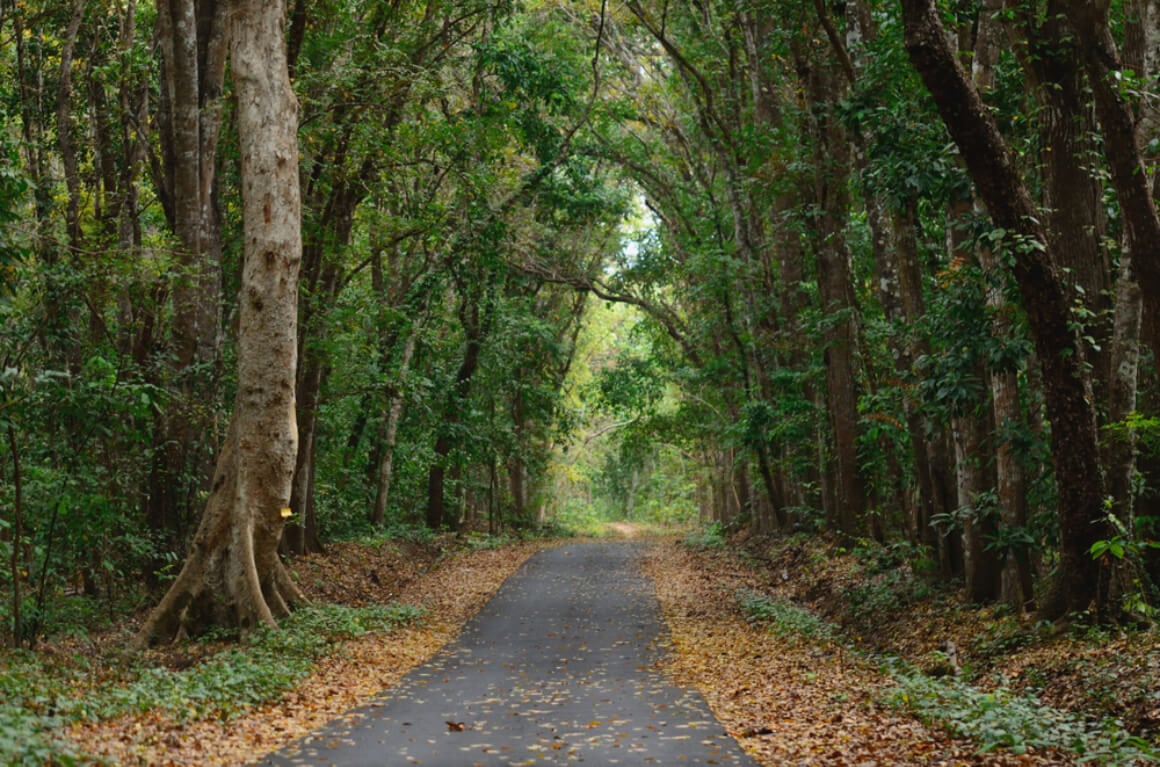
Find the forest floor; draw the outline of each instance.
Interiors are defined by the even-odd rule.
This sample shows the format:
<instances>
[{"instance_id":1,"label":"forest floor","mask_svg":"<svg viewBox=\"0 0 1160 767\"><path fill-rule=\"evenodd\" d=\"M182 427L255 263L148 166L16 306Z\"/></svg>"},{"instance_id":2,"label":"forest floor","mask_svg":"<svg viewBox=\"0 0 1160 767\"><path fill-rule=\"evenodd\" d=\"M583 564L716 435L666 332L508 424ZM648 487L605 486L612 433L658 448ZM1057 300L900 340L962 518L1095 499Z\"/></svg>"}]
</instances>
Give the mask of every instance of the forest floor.
<instances>
[{"instance_id":1,"label":"forest floor","mask_svg":"<svg viewBox=\"0 0 1160 767\"><path fill-rule=\"evenodd\" d=\"M904 559L880 548L854 552L817 538L762 541L702 539L698 546L667 539L654 546L645 570L654 578L677 651L671 669L678 680L701 689L718 717L749 752L768 765L961 764L965 765L1127 764L1154 764L1160 715L1160 649L1154 629L1120 633L1077 625L1062 633L1035 626L994 608L965 605L955 592L933 592Z\"/></svg>"},{"instance_id":2,"label":"forest floor","mask_svg":"<svg viewBox=\"0 0 1160 767\"><path fill-rule=\"evenodd\" d=\"M994 609L965 606L954 593L932 591L896 550L849 551L816 538L741 541L691 536L683 542L672 536L650 539L645 571L654 580L676 651L669 665L676 681L699 688L719 718L747 751L765 765L975 764L1067 764L1079 761L1078 742L1096 764L1130 764L1140 748L1155 749L1160 720L1160 652L1155 631L1118 632L1076 625L1066 632L1050 632ZM152 708L74 723L65 731L78 751L116 765L242 765L287 743L387 689L449 641L521 564L553 541L458 541L444 539L420 543L334 544L325 555L296 559L292 566L312 600L355 606L402 602L425 610L422 620L389 630L344 638L314 662L312 670L274 702L179 715ZM128 625L107 634L46 642L37 653L84 669L68 696L83 697L93 688L117 684L124 653L118 649L134 627ZM204 640L157 649L132 662L176 671L199 666L234 645ZM646 538L638 527L624 526L609 533L621 537ZM1124 730L1090 723L1105 718L1121 720ZM1146 736L1141 740L1126 739L1124 731Z\"/></svg>"},{"instance_id":3,"label":"forest floor","mask_svg":"<svg viewBox=\"0 0 1160 767\"><path fill-rule=\"evenodd\" d=\"M236 765L248 763L319 727L340 714L377 696L448 643L528 557L554 542L547 540L504 542L502 546L478 548L449 538L421 543L395 542L379 545L340 543L330 546L326 554L303 557L292 562L300 584L311 601L355 606L400 603L423 609L423 619L389 632L372 632L344 640L315 664L313 670L290 692L273 702L227 718L184 718L153 710L73 725L67 734L82 753L102 756L108 763L126 765ZM223 643L188 642L149 651L151 662L170 668L184 668L227 648Z\"/></svg>"}]
</instances>

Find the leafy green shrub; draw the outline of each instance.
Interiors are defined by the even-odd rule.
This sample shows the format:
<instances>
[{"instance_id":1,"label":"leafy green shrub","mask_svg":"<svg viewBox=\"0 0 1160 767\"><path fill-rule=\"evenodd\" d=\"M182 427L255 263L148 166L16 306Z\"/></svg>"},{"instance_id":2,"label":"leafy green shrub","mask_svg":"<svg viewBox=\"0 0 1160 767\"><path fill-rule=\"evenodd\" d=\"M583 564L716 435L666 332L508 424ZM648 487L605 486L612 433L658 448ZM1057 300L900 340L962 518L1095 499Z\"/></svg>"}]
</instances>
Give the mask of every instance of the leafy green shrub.
<instances>
[{"instance_id":1,"label":"leafy green shrub","mask_svg":"<svg viewBox=\"0 0 1160 767\"><path fill-rule=\"evenodd\" d=\"M511 536L506 534L471 533L466 538L467 546L472 549L479 550L492 550L500 548L510 543L515 539Z\"/></svg>"},{"instance_id":2,"label":"leafy green shrub","mask_svg":"<svg viewBox=\"0 0 1160 767\"><path fill-rule=\"evenodd\" d=\"M714 522L697 531L691 532L684 538L687 546L700 549L723 549L726 545L726 532L724 524L720 522Z\"/></svg>"},{"instance_id":3,"label":"leafy green shrub","mask_svg":"<svg viewBox=\"0 0 1160 767\"><path fill-rule=\"evenodd\" d=\"M1124 765L1160 759L1160 752L1145 740L1125 732L1119 722L1111 720L1095 725L1067 712L1042 704L1035 697L1019 694L1001 687L987 693L959 680L946 677L934 679L915 671L897 668L892 671L897 686L887 694L891 704L911 710L924 721L941 725L955 736L975 740L985 752L1004 748L1022 754L1030 748L1049 748L1080 754L1084 760L1106 765Z\"/></svg>"},{"instance_id":4,"label":"leafy green shrub","mask_svg":"<svg viewBox=\"0 0 1160 767\"><path fill-rule=\"evenodd\" d=\"M770 628L777 636L789 638L799 636L811 638L833 639L835 635L832 626L811 612L792 604L774 599L755 591L744 589L737 592L735 599L750 622L768 624Z\"/></svg>"},{"instance_id":5,"label":"leafy green shrub","mask_svg":"<svg viewBox=\"0 0 1160 767\"><path fill-rule=\"evenodd\" d=\"M1036 635L1021 625L1018 619L1005 617L996 621L987 623L973 641L972 646L976 654L984 658L1002 657L1030 644Z\"/></svg>"},{"instance_id":6,"label":"leafy green shrub","mask_svg":"<svg viewBox=\"0 0 1160 767\"><path fill-rule=\"evenodd\" d=\"M850 618L857 623L885 613L895 612L930 594L930 585L900 569L896 569L883 574L873 575L868 579L842 589L841 594L847 606L846 611Z\"/></svg>"},{"instance_id":7,"label":"leafy green shrub","mask_svg":"<svg viewBox=\"0 0 1160 767\"><path fill-rule=\"evenodd\" d=\"M71 747L54 736L53 731L58 727L56 718L32 714L8 701L0 705L0 764L10 765L55 764L67 767L78 763L78 757Z\"/></svg>"},{"instance_id":8,"label":"leafy green shrub","mask_svg":"<svg viewBox=\"0 0 1160 767\"><path fill-rule=\"evenodd\" d=\"M380 548L385 545L400 541L418 544L424 544L431 543L435 538L435 533L429 528L421 524L411 524L396 521L388 523L385 527L362 533L356 539L362 542Z\"/></svg>"}]
</instances>

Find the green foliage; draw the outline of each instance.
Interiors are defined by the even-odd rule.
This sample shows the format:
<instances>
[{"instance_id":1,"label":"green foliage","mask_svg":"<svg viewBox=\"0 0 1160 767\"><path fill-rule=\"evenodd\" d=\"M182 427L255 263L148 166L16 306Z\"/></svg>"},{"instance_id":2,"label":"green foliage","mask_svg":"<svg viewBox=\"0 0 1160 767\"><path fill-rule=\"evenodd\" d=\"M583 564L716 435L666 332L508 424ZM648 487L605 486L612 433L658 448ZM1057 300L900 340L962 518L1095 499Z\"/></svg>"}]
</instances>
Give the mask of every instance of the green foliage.
<instances>
[{"instance_id":1,"label":"green foliage","mask_svg":"<svg viewBox=\"0 0 1160 767\"><path fill-rule=\"evenodd\" d=\"M505 534L492 534L475 532L471 532L466 537L465 541L469 549L476 550L493 550L498 549L510 544L515 540L511 535Z\"/></svg>"},{"instance_id":2,"label":"green foliage","mask_svg":"<svg viewBox=\"0 0 1160 767\"><path fill-rule=\"evenodd\" d=\"M85 715L103 718L127 711L160 710L180 719L218 718L227 719L243 713L253 706L270 701L291 688L310 671L314 662L337 641L373 632L392 630L419 620L423 611L410 605L392 604L357 608L335 605L311 606L295 612L276 629L262 629L243 646L228 650L186 670L178 671L162 668L143 668L133 683L84 701Z\"/></svg>"},{"instance_id":3,"label":"green foliage","mask_svg":"<svg viewBox=\"0 0 1160 767\"><path fill-rule=\"evenodd\" d=\"M80 755L56 733L64 722L56 710L56 700L61 693L54 685L57 681L46 673L40 661L33 654L12 653L6 656L4 665L0 670L0 765L76 764Z\"/></svg>"},{"instance_id":4,"label":"green foliage","mask_svg":"<svg viewBox=\"0 0 1160 767\"><path fill-rule=\"evenodd\" d=\"M1137 411L1131 411L1122 421L1104 425L1103 430L1111 439L1126 440L1133 436L1139 440L1140 450L1149 455L1156 455L1160 448L1160 418L1143 414Z\"/></svg>"},{"instance_id":5,"label":"green foliage","mask_svg":"<svg viewBox=\"0 0 1160 767\"><path fill-rule=\"evenodd\" d=\"M598 537L604 535L609 518L601 509L581 498L566 498L552 519L552 523L557 527L565 531L570 535L585 537Z\"/></svg>"},{"instance_id":6,"label":"green foliage","mask_svg":"<svg viewBox=\"0 0 1160 767\"><path fill-rule=\"evenodd\" d=\"M1016 693L1002 687L986 692L954 678L933 679L913 670L896 667L891 671L896 685L888 694L887 699L892 704L912 711L925 721L941 725L955 736L976 740L984 752L1002 749L1023 753L1030 748L1050 748L1078 754L1086 761L1109 765L1127 765L1160 759L1160 751L1144 739L1127 734L1118 722L1108 721L1095 725L1071 714L1046 706L1033 697Z\"/></svg>"},{"instance_id":7,"label":"green foliage","mask_svg":"<svg viewBox=\"0 0 1160 767\"><path fill-rule=\"evenodd\" d=\"M435 540L435 532L421 524L390 521L383 528L366 533L358 537L357 540L377 547L381 547L399 541L421 544L428 544Z\"/></svg>"},{"instance_id":8,"label":"green foliage","mask_svg":"<svg viewBox=\"0 0 1160 767\"><path fill-rule=\"evenodd\" d=\"M723 549L727 544L727 529L723 523L716 521L687 534L684 540L687 546L700 549Z\"/></svg>"},{"instance_id":9,"label":"green foliage","mask_svg":"<svg viewBox=\"0 0 1160 767\"><path fill-rule=\"evenodd\" d=\"M983 625L983 629L972 641L973 650L984 658L1001 658L1024 646L1030 645L1035 638L1035 633L1015 619L1011 618L1001 618Z\"/></svg>"},{"instance_id":10,"label":"green foliage","mask_svg":"<svg viewBox=\"0 0 1160 767\"><path fill-rule=\"evenodd\" d=\"M1120 576L1127 586L1121 595L1122 608L1127 612L1149 620L1157 615L1156 607L1149 601L1157 596L1145 586L1147 580L1143 573L1143 559L1146 551L1160 549L1160 542L1140 535L1136 530L1132 530L1117 516L1110 511L1105 516L1107 527L1114 533L1108 538L1095 541L1089 549L1093 559L1106 561L1107 566L1120 571ZM1110 498L1107 503L1110 508L1111 502Z\"/></svg>"},{"instance_id":11,"label":"green foliage","mask_svg":"<svg viewBox=\"0 0 1160 767\"><path fill-rule=\"evenodd\" d=\"M770 630L780 637L790 639L801 637L812 639L834 639L836 635L833 626L809 611L798 606L778 599L774 599L753 590L741 589L734 597L749 622L767 624Z\"/></svg>"}]
</instances>

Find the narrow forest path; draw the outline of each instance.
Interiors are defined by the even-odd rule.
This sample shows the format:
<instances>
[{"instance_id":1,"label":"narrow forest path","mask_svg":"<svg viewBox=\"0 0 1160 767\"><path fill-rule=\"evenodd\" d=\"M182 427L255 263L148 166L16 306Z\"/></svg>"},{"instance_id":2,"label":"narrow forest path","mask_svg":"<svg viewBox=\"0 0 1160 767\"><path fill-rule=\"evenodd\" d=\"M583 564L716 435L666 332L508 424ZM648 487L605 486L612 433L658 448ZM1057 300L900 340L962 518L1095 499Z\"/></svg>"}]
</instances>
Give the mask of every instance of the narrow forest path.
<instances>
[{"instance_id":1,"label":"narrow forest path","mask_svg":"<svg viewBox=\"0 0 1160 767\"><path fill-rule=\"evenodd\" d=\"M667 654L668 635L653 588L638 566L646 546L632 541L575 543L535 554L466 627L460 637L380 699L360 707L291 746L260 761L264 765L426 765L613 764L754 764L717 721L698 692L676 686L660 668Z\"/></svg>"}]
</instances>

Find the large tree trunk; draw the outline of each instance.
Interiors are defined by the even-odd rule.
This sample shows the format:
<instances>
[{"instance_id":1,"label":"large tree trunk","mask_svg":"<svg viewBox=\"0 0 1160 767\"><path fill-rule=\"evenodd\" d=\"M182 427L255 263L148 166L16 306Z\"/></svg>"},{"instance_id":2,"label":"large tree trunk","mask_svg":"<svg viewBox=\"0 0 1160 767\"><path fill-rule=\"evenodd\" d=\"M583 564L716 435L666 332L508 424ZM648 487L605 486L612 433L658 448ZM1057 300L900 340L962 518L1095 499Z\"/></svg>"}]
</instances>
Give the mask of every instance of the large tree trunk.
<instances>
[{"instance_id":1,"label":"large tree trunk","mask_svg":"<svg viewBox=\"0 0 1160 767\"><path fill-rule=\"evenodd\" d=\"M1053 586L1040 608L1040 616L1051 620L1088 607L1094 597L1099 568L1089 554L1092 543L1107 536L1103 510L1103 484L1099 459L1095 413L1081 349L1071 325L1069 294L1047 249L1047 239L1039 221L1039 215L1014 164L1013 157L988 110L950 48L938 12L931 0L902 0L906 47L912 62L930 92L995 225L1004 231L1002 247L1013 256L1013 274L1021 291L1042 372L1047 416L1053 426L1052 453L1059 496L1060 560Z\"/></svg>"},{"instance_id":2,"label":"large tree trunk","mask_svg":"<svg viewBox=\"0 0 1160 767\"><path fill-rule=\"evenodd\" d=\"M137 635L137 643L162 641L217 625L236 627L244 633L261 625L271 626L303 597L278 557L277 549L288 504L297 447L294 400L296 358L297 278L301 255L296 103L288 78L283 28L285 8L282 1L239 0L233 5L230 17L232 72L236 95L241 165L244 231L244 262L239 304L238 394L226 442L220 455L205 512L182 571Z\"/></svg>"},{"instance_id":3,"label":"large tree trunk","mask_svg":"<svg viewBox=\"0 0 1160 767\"><path fill-rule=\"evenodd\" d=\"M1107 0L1075 0L1063 4L1071 29L1079 43L1076 47L1088 77L1103 138L1104 151L1122 215L1126 243L1131 254L1132 278L1139 282L1144 298L1143 326L1154 355L1160 359L1160 218L1137 140L1135 118L1126 100L1120 81L1121 64L1109 25Z\"/></svg>"}]
</instances>

